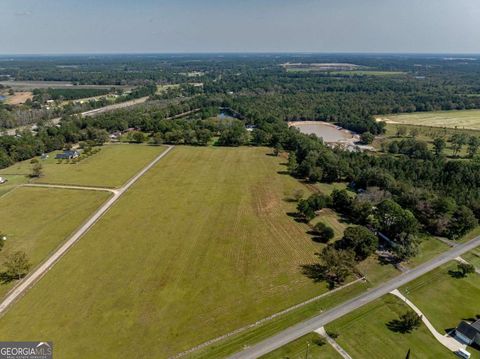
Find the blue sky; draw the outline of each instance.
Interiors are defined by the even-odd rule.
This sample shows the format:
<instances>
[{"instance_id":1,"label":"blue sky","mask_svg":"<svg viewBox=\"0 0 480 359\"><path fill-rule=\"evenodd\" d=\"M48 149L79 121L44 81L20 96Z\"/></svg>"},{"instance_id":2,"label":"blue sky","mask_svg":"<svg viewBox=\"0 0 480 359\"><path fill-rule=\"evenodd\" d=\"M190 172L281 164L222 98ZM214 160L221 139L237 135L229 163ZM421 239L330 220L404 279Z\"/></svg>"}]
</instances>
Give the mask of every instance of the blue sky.
<instances>
[{"instance_id":1,"label":"blue sky","mask_svg":"<svg viewBox=\"0 0 480 359\"><path fill-rule=\"evenodd\" d=\"M0 0L0 54L73 53L188 52L403 52L480 53L480 0L293 0L134 0Z\"/></svg>"}]
</instances>

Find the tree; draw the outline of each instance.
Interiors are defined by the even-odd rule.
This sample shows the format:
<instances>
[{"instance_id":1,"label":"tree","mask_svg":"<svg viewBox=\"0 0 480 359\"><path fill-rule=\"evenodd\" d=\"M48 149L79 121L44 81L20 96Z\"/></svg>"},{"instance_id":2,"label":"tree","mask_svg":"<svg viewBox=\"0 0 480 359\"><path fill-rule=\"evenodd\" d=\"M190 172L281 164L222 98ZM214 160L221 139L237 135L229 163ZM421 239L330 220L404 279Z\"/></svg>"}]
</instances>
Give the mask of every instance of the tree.
<instances>
[{"instance_id":1,"label":"tree","mask_svg":"<svg viewBox=\"0 0 480 359\"><path fill-rule=\"evenodd\" d=\"M348 191L344 189L342 190L334 189L331 195L332 201L332 207L339 212L343 214L348 214L352 205L353 200L351 196Z\"/></svg>"},{"instance_id":2,"label":"tree","mask_svg":"<svg viewBox=\"0 0 480 359\"><path fill-rule=\"evenodd\" d=\"M470 158L474 157L477 153L480 146L480 141L478 137L474 136L470 136L468 143L468 153Z\"/></svg>"},{"instance_id":3,"label":"tree","mask_svg":"<svg viewBox=\"0 0 480 359\"><path fill-rule=\"evenodd\" d=\"M450 239L457 239L461 237L478 225L478 221L475 216L472 210L465 206L459 206L452 215L447 228L447 234Z\"/></svg>"},{"instance_id":4,"label":"tree","mask_svg":"<svg viewBox=\"0 0 480 359\"><path fill-rule=\"evenodd\" d=\"M452 135L451 139L453 152L453 155L456 157L466 143L467 142L467 138L465 134L461 133L463 134L456 134Z\"/></svg>"},{"instance_id":5,"label":"tree","mask_svg":"<svg viewBox=\"0 0 480 359\"><path fill-rule=\"evenodd\" d=\"M227 128L223 130L218 140L218 144L225 146L240 146L245 144L248 140L248 133L245 128L245 127L241 121L235 121Z\"/></svg>"},{"instance_id":6,"label":"tree","mask_svg":"<svg viewBox=\"0 0 480 359\"><path fill-rule=\"evenodd\" d=\"M475 267L471 264L462 262L457 265L458 272L460 273L461 277L466 277L467 275L475 272Z\"/></svg>"},{"instance_id":7,"label":"tree","mask_svg":"<svg viewBox=\"0 0 480 359\"><path fill-rule=\"evenodd\" d=\"M32 171L30 175L30 177L34 178L38 178L42 176L43 174L43 168L42 164L37 162L38 163L34 163L32 167Z\"/></svg>"},{"instance_id":8,"label":"tree","mask_svg":"<svg viewBox=\"0 0 480 359\"><path fill-rule=\"evenodd\" d=\"M314 227L314 231L320 242L325 243L327 242L335 236L334 231L331 227L327 225L322 222L318 222Z\"/></svg>"},{"instance_id":9,"label":"tree","mask_svg":"<svg viewBox=\"0 0 480 359\"><path fill-rule=\"evenodd\" d=\"M352 250L355 254L355 258L358 262L364 260L372 254L374 253L378 246L378 239L376 235L371 232L368 228L361 226L357 226L353 227L348 227L344 232L343 238L335 244L338 249L347 249Z\"/></svg>"},{"instance_id":10,"label":"tree","mask_svg":"<svg viewBox=\"0 0 480 359\"><path fill-rule=\"evenodd\" d=\"M292 175L296 175L298 168L298 164L297 162L295 153L291 152L290 151L288 158L288 165L287 163L288 172Z\"/></svg>"},{"instance_id":11,"label":"tree","mask_svg":"<svg viewBox=\"0 0 480 359\"><path fill-rule=\"evenodd\" d=\"M320 267L319 267L321 276L329 283L331 287L342 284L355 270L355 257L353 251L335 249L331 244L323 249L321 253L317 254L321 262Z\"/></svg>"},{"instance_id":12,"label":"tree","mask_svg":"<svg viewBox=\"0 0 480 359\"><path fill-rule=\"evenodd\" d=\"M363 132L365 133L362 133L360 138L362 143L368 145L372 143L374 141L375 137L372 133L368 132Z\"/></svg>"},{"instance_id":13,"label":"tree","mask_svg":"<svg viewBox=\"0 0 480 359\"><path fill-rule=\"evenodd\" d=\"M298 202L297 206L297 210L300 216L307 222L311 221L315 216L315 211L310 205L308 201L309 200L300 199Z\"/></svg>"},{"instance_id":14,"label":"tree","mask_svg":"<svg viewBox=\"0 0 480 359\"><path fill-rule=\"evenodd\" d=\"M406 313L402 314L399 318L400 323L402 324L405 331L406 332L410 332L420 327L421 322L421 318L417 313L412 310L408 310Z\"/></svg>"},{"instance_id":15,"label":"tree","mask_svg":"<svg viewBox=\"0 0 480 359\"><path fill-rule=\"evenodd\" d=\"M407 133L407 129L408 128L404 127L399 126L398 128L397 126L396 136L398 137L402 137L406 135Z\"/></svg>"},{"instance_id":16,"label":"tree","mask_svg":"<svg viewBox=\"0 0 480 359\"><path fill-rule=\"evenodd\" d=\"M4 274L9 278L13 280L14 279L20 279L26 275L30 269L31 265L25 252L18 251L11 254L6 257L6 261L4 262L4 266L6 270Z\"/></svg>"},{"instance_id":17,"label":"tree","mask_svg":"<svg viewBox=\"0 0 480 359\"><path fill-rule=\"evenodd\" d=\"M145 140L145 136L142 132L138 131L136 131L132 133L131 136L129 136L133 142L140 143L144 142Z\"/></svg>"},{"instance_id":18,"label":"tree","mask_svg":"<svg viewBox=\"0 0 480 359\"><path fill-rule=\"evenodd\" d=\"M433 142L435 153L438 156L440 156L443 152L446 146L446 141L442 138L439 137L435 138Z\"/></svg>"}]
</instances>

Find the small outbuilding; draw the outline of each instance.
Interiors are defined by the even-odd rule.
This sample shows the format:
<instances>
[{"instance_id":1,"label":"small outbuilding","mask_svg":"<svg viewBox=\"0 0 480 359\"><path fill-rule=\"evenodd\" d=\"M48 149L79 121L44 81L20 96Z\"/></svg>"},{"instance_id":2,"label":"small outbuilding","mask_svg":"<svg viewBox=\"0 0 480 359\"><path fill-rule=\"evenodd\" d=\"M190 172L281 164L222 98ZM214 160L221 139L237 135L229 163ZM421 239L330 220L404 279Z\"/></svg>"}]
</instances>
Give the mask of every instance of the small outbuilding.
<instances>
[{"instance_id":1,"label":"small outbuilding","mask_svg":"<svg viewBox=\"0 0 480 359\"><path fill-rule=\"evenodd\" d=\"M480 320L470 323L466 321L462 321L458 326L455 331L456 337L468 345L476 344L480 346Z\"/></svg>"},{"instance_id":2,"label":"small outbuilding","mask_svg":"<svg viewBox=\"0 0 480 359\"><path fill-rule=\"evenodd\" d=\"M0 177L0 184L3 184L7 182L7 179L3 177Z\"/></svg>"},{"instance_id":3,"label":"small outbuilding","mask_svg":"<svg viewBox=\"0 0 480 359\"><path fill-rule=\"evenodd\" d=\"M66 150L62 153L58 153L55 157L57 159L73 159L79 157L80 153L76 150Z\"/></svg>"}]
</instances>

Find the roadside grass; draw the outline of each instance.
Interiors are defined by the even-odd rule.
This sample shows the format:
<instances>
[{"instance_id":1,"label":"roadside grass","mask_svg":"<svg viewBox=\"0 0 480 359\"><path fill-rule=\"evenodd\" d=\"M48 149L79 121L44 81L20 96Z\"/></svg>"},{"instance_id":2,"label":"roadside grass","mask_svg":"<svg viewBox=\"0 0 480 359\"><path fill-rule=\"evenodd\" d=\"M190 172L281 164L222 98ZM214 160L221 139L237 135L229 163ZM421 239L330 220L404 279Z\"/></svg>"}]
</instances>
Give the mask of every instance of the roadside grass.
<instances>
[{"instance_id":1,"label":"roadside grass","mask_svg":"<svg viewBox=\"0 0 480 359\"><path fill-rule=\"evenodd\" d=\"M32 183L56 184L90 186L101 187L120 187L150 162L166 148L161 147L142 145L124 145L116 144L114 145L105 145L101 147L99 152L76 163L66 163L64 160L61 164L55 159L55 155L58 151L49 154L49 158L45 160L38 159L43 167L44 175ZM31 173L32 166L28 160L16 164L7 168L0 170L0 175L7 174L27 175Z\"/></svg>"},{"instance_id":2,"label":"roadside grass","mask_svg":"<svg viewBox=\"0 0 480 359\"><path fill-rule=\"evenodd\" d=\"M461 256L463 258L470 263L475 266L476 269L480 269L480 251L479 249L475 249L475 250L469 252Z\"/></svg>"},{"instance_id":3,"label":"roadside grass","mask_svg":"<svg viewBox=\"0 0 480 359\"><path fill-rule=\"evenodd\" d=\"M326 310L335 307L339 303L344 302L362 293L368 288L366 283L359 282L314 302L310 303L287 314L276 318L262 325L226 339L217 343L211 345L206 348L188 355L189 359L200 358L217 359L224 358L247 347L255 344L276 334L282 330L321 313Z\"/></svg>"},{"instance_id":4,"label":"roadside grass","mask_svg":"<svg viewBox=\"0 0 480 359\"><path fill-rule=\"evenodd\" d=\"M284 195L304 186L289 176L276 173L284 169L281 158L268 155L272 150L261 148L208 148L178 147L140 179L37 285L30 290L0 321L0 336L6 340L39 337L51 338L56 343L59 357L93 357L141 356L167 357L258 320L327 291L326 283L314 283L301 273L301 265L315 261L314 253L321 247L309 238L306 225L296 222L285 214L295 210L295 203L283 200Z\"/></svg>"},{"instance_id":5,"label":"roadside grass","mask_svg":"<svg viewBox=\"0 0 480 359\"><path fill-rule=\"evenodd\" d=\"M443 127L463 129L469 129L480 130L480 110L453 110L449 111L444 111L422 112L409 113L378 116L379 117L385 118L391 121L403 124L417 125L422 126Z\"/></svg>"},{"instance_id":6,"label":"roadside grass","mask_svg":"<svg viewBox=\"0 0 480 359\"><path fill-rule=\"evenodd\" d=\"M41 262L88 218L90 214L104 202L109 196L107 192L93 191L81 191L57 189L33 188L17 188L0 198L1 233L7 236L4 248L0 253L0 272L3 271L3 263L7 255L15 251L25 251L32 265L36 266ZM3 297L16 282L0 282L0 297Z\"/></svg>"},{"instance_id":7,"label":"roadside grass","mask_svg":"<svg viewBox=\"0 0 480 359\"><path fill-rule=\"evenodd\" d=\"M364 275L367 281L373 286L375 286L391 278L401 274L392 264L384 264L380 262L378 256L373 255L368 258L357 265L357 270Z\"/></svg>"},{"instance_id":8,"label":"roadside grass","mask_svg":"<svg viewBox=\"0 0 480 359\"><path fill-rule=\"evenodd\" d=\"M419 245L419 254L412 258L406 263L408 267L412 268L417 266L431 259L440 254L449 250L450 248L448 245L433 237L426 235L420 238L421 241Z\"/></svg>"},{"instance_id":9,"label":"roadside grass","mask_svg":"<svg viewBox=\"0 0 480 359\"><path fill-rule=\"evenodd\" d=\"M331 345L325 342L323 345L318 345L317 340L321 337L316 333L311 333L294 341L268 354L261 357L263 359L279 359L281 358L290 359L320 358L325 359L342 359L341 355L335 351Z\"/></svg>"},{"instance_id":10,"label":"roadside grass","mask_svg":"<svg viewBox=\"0 0 480 359\"><path fill-rule=\"evenodd\" d=\"M401 300L391 295L387 295L362 307L331 323L326 326L327 332L339 335L335 340L354 358L405 358L409 348L411 352L411 358L455 358L454 354L437 342L423 323L419 328L411 333L404 334L392 331L387 327L387 323L397 318L410 309Z\"/></svg>"}]
</instances>

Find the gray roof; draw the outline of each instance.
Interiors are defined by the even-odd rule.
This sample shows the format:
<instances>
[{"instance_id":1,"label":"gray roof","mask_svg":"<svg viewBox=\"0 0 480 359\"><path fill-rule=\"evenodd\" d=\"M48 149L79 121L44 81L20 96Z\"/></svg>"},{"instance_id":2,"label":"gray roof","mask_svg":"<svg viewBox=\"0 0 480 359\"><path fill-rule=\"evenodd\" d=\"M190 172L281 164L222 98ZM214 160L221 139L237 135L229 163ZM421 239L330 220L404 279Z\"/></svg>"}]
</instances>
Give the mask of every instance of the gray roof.
<instances>
[{"instance_id":1,"label":"gray roof","mask_svg":"<svg viewBox=\"0 0 480 359\"><path fill-rule=\"evenodd\" d=\"M475 322L473 325L465 321L462 321L456 329L457 333L458 332L467 338L471 340L480 339L480 329L476 327L480 327L480 325L479 321Z\"/></svg>"},{"instance_id":2,"label":"gray roof","mask_svg":"<svg viewBox=\"0 0 480 359\"><path fill-rule=\"evenodd\" d=\"M480 332L480 319L478 319L478 320L471 324L471 326L475 328L476 330Z\"/></svg>"}]
</instances>

